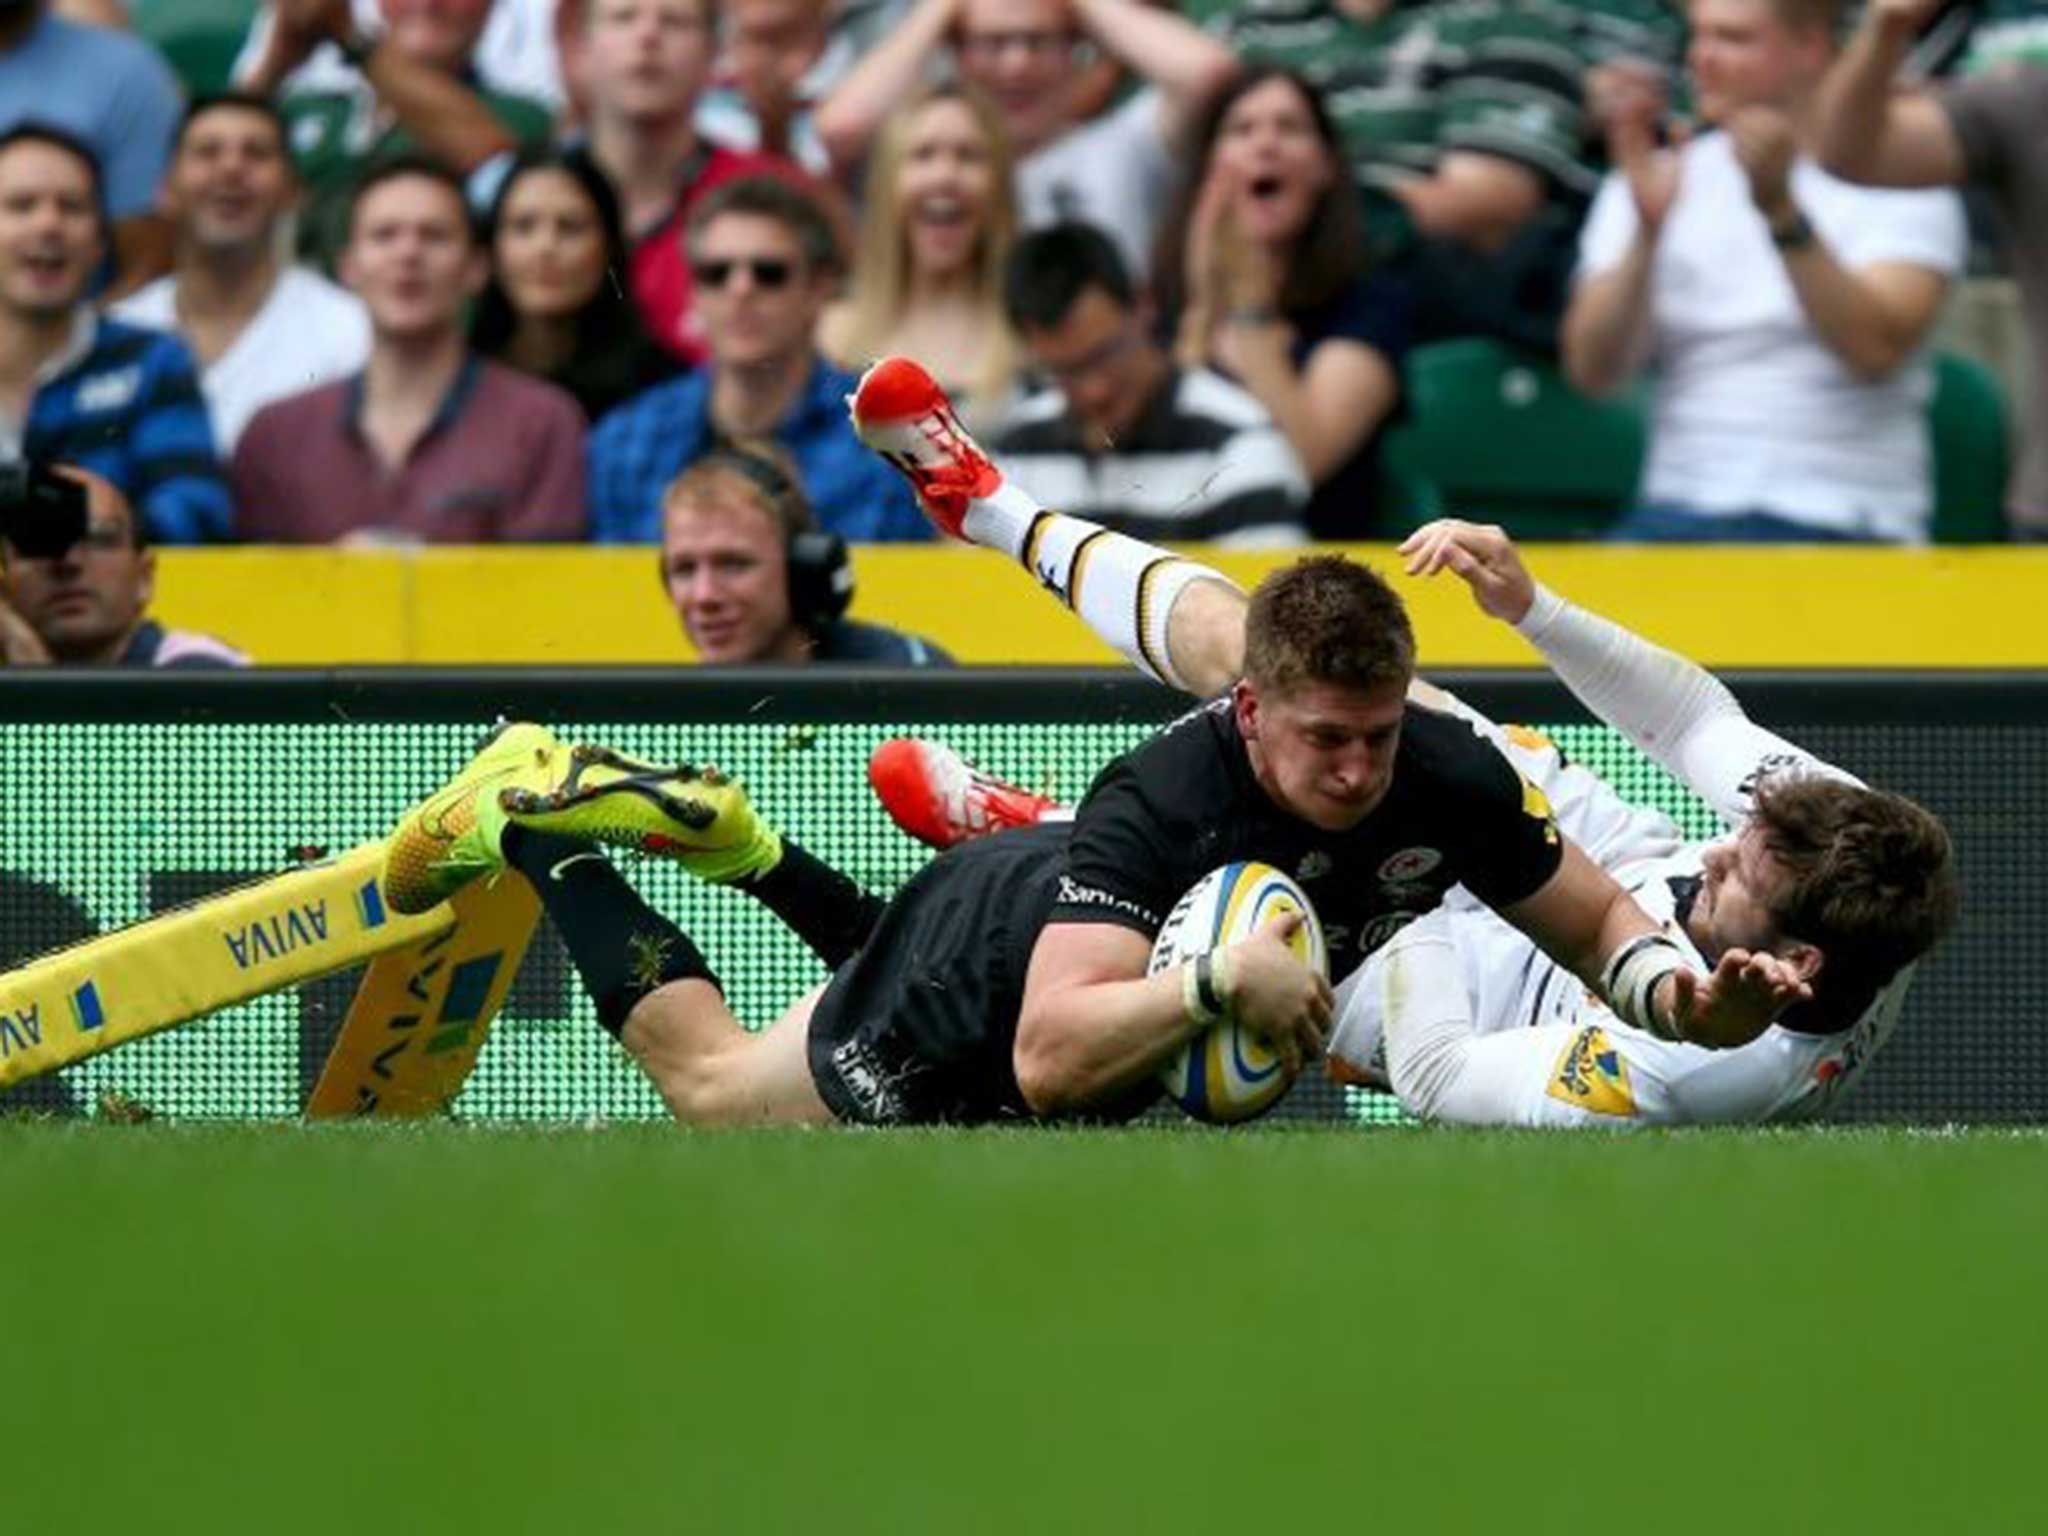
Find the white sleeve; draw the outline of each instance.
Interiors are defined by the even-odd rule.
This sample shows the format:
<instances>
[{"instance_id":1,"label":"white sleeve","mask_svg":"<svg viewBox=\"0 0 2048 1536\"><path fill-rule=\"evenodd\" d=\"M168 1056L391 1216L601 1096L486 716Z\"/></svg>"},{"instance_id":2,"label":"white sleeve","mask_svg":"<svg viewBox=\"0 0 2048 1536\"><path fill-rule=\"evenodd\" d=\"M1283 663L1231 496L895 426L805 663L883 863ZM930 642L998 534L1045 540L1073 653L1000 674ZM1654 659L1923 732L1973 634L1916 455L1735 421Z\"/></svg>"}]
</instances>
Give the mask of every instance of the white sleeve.
<instances>
[{"instance_id":1,"label":"white sleeve","mask_svg":"<svg viewBox=\"0 0 2048 1536\"><path fill-rule=\"evenodd\" d=\"M1543 655L1555 673L1592 712L1670 772L1732 825L1750 815L1752 790L1763 775L1789 768L1857 781L1750 720L1725 685L1696 663L1647 641L1619 625L1570 604L1539 584L1530 610L1516 627Z\"/></svg>"},{"instance_id":2,"label":"white sleeve","mask_svg":"<svg viewBox=\"0 0 2048 1536\"><path fill-rule=\"evenodd\" d=\"M1842 221L1841 228L1826 231L1842 264L1852 270L1886 262L1919 266L1951 278L1959 276L1968 261L1968 224L1960 196L1948 188L1917 190L1862 189L1853 217Z\"/></svg>"},{"instance_id":3,"label":"white sleeve","mask_svg":"<svg viewBox=\"0 0 2048 1536\"><path fill-rule=\"evenodd\" d=\"M1605 271L1621 262L1635 236L1638 223L1633 201L1625 179L1617 172L1610 172L1603 180L1587 215L1579 240L1575 282Z\"/></svg>"},{"instance_id":4,"label":"white sleeve","mask_svg":"<svg viewBox=\"0 0 2048 1536\"><path fill-rule=\"evenodd\" d=\"M1458 1125L1539 1127L1635 1124L1638 1109L1630 1096L1590 1077L1585 1094L1551 1092L1560 1063L1571 1060L1576 1038L1594 1032L1558 1024L1477 1034L1454 940L1445 934L1413 926L1399 935L1380 953L1386 1075L1406 1110L1427 1121Z\"/></svg>"},{"instance_id":5,"label":"white sleeve","mask_svg":"<svg viewBox=\"0 0 2048 1536\"><path fill-rule=\"evenodd\" d=\"M1722 1051L1654 1039L1589 1005L1572 1020L1477 1034L1455 942L1446 932L1415 925L1406 929L1377 954L1381 1014L1387 1079L1408 1111L1427 1121L1474 1126L1624 1128L1712 1123L1758 1123L1799 1107L1831 1074L1816 1070L1829 1058L1842 1067L1842 1052L1834 1042L1775 1029L1741 1049Z\"/></svg>"}]
</instances>

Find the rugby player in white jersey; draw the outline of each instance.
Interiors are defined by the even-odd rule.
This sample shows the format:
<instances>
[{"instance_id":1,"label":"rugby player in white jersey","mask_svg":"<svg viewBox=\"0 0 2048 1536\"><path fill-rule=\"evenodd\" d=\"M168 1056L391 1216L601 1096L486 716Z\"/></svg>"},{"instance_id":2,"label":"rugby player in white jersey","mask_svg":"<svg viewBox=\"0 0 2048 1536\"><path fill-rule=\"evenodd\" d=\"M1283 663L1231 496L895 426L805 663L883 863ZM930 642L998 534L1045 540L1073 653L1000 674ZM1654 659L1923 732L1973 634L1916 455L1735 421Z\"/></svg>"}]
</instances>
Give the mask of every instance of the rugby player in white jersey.
<instances>
[{"instance_id":1,"label":"rugby player in white jersey","mask_svg":"<svg viewBox=\"0 0 2048 1536\"><path fill-rule=\"evenodd\" d=\"M1517 627L1596 716L1628 737L1709 805L1728 829L1718 841L1689 843L1664 813L1632 805L1537 734L1489 721L1442 690L1418 682L1420 701L1469 718L1549 800L1559 825L1650 912L1679 963L1705 973L1728 951L1768 952L1794 967L1814 992L1747 1044L1719 1049L1663 1038L1629 1024L1523 935L1460 893L1384 940L1339 989L1330 1060L1337 1076L1393 1087L1409 1110L1427 1119L1481 1125L1612 1125L1753 1122L1813 1115L1848 1089L1894 1028L1916 962L1953 922L1957 898L1950 841L1937 818L1901 796L1872 790L1749 720L1726 688L1701 668L1537 586L1502 530L1446 519L1422 528L1401 547L1411 574L1456 573L1487 612ZM1243 596L1216 571L1040 507L985 459L951 420L919 419L913 432L878 430L855 409L865 435L910 477L942 530L1007 552L1146 673L1202 695L1233 683L1242 657ZM1044 813L1044 803L972 772L942 747L896 745L876 763L876 786L900 823L934 841L951 841Z\"/></svg>"}]
</instances>

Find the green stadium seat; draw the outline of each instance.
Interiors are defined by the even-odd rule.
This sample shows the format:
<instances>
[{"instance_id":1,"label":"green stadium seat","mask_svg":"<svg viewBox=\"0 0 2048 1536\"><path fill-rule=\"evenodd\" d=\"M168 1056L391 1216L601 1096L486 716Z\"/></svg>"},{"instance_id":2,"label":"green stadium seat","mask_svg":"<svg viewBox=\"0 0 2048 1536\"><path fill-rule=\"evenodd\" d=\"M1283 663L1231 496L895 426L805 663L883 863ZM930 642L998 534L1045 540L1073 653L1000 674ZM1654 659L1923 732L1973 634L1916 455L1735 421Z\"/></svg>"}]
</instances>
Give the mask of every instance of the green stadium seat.
<instances>
[{"instance_id":1,"label":"green stadium seat","mask_svg":"<svg viewBox=\"0 0 2048 1536\"><path fill-rule=\"evenodd\" d=\"M1945 352L1935 357L1935 391L1929 407L1935 488L1932 539L1941 544L2000 542L2008 537L2003 508L2010 457L2007 405L1995 375L1976 360Z\"/></svg>"},{"instance_id":2,"label":"green stadium seat","mask_svg":"<svg viewBox=\"0 0 2048 1536\"><path fill-rule=\"evenodd\" d=\"M1491 341L1474 339L1431 345L1412 352L1404 369L1410 415L1389 434L1383 450L1391 509L1410 508L1400 532L1439 512L1502 524L1519 540L1596 538L1629 503L1635 492L1646 430L1640 389L1609 403L1590 400L1573 389L1554 365ZM1405 491L1419 482L1434 490L1434 500Z\"/></svg>"},{"instance_id":3,"label":"green stadium seat","mask_svg":"<svg viewBox=\"0 0 2048 1536\"><path fill-rule=\"evenodd\" d=\"M234 63L258 7L258 0L130 0L131 22L137 34L159 48L192 96L226 89Z\"/></svg>"}]
</instances>

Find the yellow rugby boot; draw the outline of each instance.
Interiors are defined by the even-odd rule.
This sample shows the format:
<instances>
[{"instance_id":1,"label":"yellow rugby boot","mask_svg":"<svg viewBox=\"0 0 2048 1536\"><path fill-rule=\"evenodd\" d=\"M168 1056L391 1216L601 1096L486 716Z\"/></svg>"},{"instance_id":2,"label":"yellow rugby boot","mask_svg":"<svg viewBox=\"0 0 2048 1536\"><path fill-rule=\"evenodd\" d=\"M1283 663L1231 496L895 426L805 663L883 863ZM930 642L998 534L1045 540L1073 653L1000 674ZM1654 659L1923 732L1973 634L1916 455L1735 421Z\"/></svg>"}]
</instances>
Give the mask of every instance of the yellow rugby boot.
<instances>
[{"instance_id":1,"label":"yellow rugby boot","mask_svg":"<svg viewBox=\"0 0 2048 1536\"><path fill-rule=\"evenodd\" d=\"M522 827L675 860L700 879L722 884L771 870L783 856L781 835L760 816L741 785L713 768L651 766L599 746L579 745L570 750L568 774L550 787L517 785L505 790L500 801L509 820Z\"/></svg>"},{"instance_id":2,"label":"yellow rugby boot","mask_svg":"<svg viewBox=\"0 0 2048 1536\"><path fill-rule=\"evenodd\" d=\"M472 880L496 873L506 867L499 840L508 821L499 803L499 792L514 785L526 791L544 790L559 781L568 768L569 751L549 730L536 724L500 722L468 764L445 785L409 810L387 840L382 879L386 902L398 913L415 914L427 911Z\"/></svg>"}]
</instances>

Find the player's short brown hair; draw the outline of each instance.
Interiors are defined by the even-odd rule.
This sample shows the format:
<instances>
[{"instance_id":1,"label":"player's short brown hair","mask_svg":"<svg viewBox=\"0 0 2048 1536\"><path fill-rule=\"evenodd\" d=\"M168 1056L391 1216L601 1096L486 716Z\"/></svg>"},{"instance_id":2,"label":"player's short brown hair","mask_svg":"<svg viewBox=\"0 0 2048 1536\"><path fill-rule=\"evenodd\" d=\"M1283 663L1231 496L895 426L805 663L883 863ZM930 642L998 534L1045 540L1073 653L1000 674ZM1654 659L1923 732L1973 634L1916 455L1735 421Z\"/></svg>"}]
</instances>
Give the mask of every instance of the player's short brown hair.
<instances>
[{"instance_id":1,"label":"player's short brown hair","mask_svg":"<svg viewBox=\"0 0 2048 1536\"><path fill-rule=\"evenodd\" d=\"M1262 692L1286 693L1307 683L1365 689L1396 682L1404 686L1414 674L1416 648L1412 627L1402 601L1385 580L1368 567L1334 555L1308 557L1269 574L1253 592L1245 621L1245 677Z\"/></svg>"},{"instance_id":2,"label":"player's short brown hair","mask_svg":"<svg viewBox=\"0 0 2048 1536\"><path fill-rule=\"evenodd\" d=\"M1825 958L1819 984L1830 991L1875 989L1932 947L1954 924L1960 899L1951 840L1939 818L1906 797L1811 774L1786 774L1764 779L1754 794L1754 823L1770 852L1793 878L1772 914L1787 937L1819 946Z\"/></svg>"}]
</instances>

